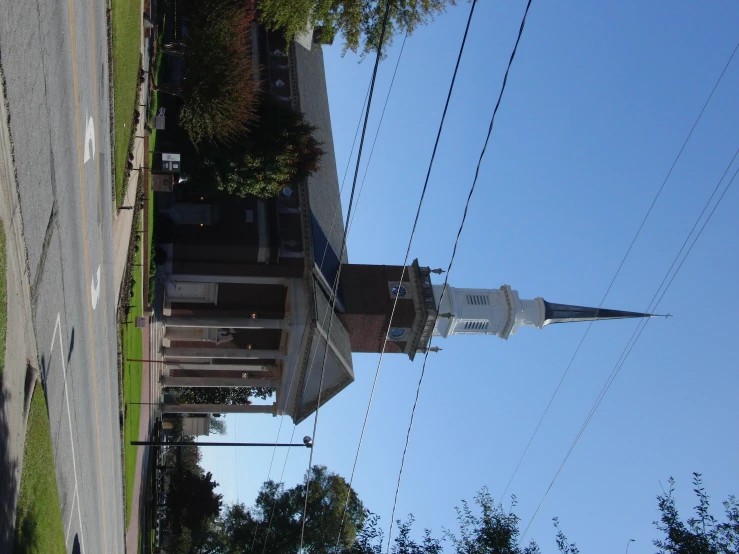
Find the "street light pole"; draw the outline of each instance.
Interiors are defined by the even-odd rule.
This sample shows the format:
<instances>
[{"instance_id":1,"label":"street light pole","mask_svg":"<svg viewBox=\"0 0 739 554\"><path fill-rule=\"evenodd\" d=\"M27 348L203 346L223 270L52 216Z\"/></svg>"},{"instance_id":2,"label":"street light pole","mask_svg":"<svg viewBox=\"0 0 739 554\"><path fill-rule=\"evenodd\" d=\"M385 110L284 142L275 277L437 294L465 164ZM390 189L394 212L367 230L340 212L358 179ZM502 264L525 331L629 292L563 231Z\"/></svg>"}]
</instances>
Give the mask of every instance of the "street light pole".
<instances>
[{"instance_id":1,"label":"street light pole","mask_svg":"<svg viewBox=\"0 0 739 554\"><path fill-rule=\"evenodd\" d=\"M628 550L631 543L636 541L634 540L636 539L629 539L629 541L627 543L626 550L626 554L628 554Z\"/></svg>"},{"instance_id":2,"label":"street light pole","mask_svg":"<svg viewBox=\"0 0 739 554\"><path fill-rule=\"evenodd\" d=\"M131 441L130 445L139 446L170 446L174 447L201 446L220 446L243 447L297 447L304 446L308 448L313 448L313 443L311 437L307 436L303 438L303 443L252 443L230 442L202 442L182 441L178 442L156 441Z\"/></svg>"}]
</instances>

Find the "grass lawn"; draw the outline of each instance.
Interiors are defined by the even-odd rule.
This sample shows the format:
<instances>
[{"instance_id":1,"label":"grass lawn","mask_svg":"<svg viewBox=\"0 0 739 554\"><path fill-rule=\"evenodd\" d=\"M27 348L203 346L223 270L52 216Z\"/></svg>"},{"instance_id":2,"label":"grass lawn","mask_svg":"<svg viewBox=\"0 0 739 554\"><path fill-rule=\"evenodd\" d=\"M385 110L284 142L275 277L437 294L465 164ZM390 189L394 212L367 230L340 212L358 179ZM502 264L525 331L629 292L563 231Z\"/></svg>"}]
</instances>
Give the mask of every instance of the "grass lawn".
<instances>
[{"instance_id":1,"label":"grass lawn","mask_svg":"<svg viewBox=\"0 0 739 554\"><path fill-rule=\"evenodd\" d=\"M139 552L154 552L154 541L155 535L154 533L155 517L154 507L152 502L145 503L143 522L139 529ZM148 476L146 481L145 492L147 498L154 493L153 486L153 481L155 477L155 453L156 449L152 447L151 453L146 462L148 466L147 473Z\"/></svg>"},{"instance_id":2,"label":"grass lawn","mask_svg":"<svg viewBox=\"0 0 739 554\"><path fill-rule=\"evenodd\" d=\"M125 192L124 174L131 137L131 128L138 87L138 74L141 61L140 48L141 36L140 32L142 17L140 0L111 0L111 14L113 42L113 65L112 69L114 89L115 123L115 176L116 198L119 206Z\"/></svg>"},{"instance_id":3,"label":"grass lawn","mask_svg":"<svg viewBox=\"0 0 739 554\"><path fill-rule=\"evenodd\" d=\"M4 361L6 334L7 312L7 294L6 271L6 250L5 237L2 225L0 221L0 377L2 376L4 365Z\"/></svg>"},{"instance_id":4,"label":"grass lawn","mask_svg":"<svg viewBox=\"0 0 739 554\"><path fill-rule=\"evenodd\" d=\"M140 251L135 253L134 264L132 276L135 281L133 288L135 293L131 300L132 308L127 320L129 323L122 326L123 372L123 399L125 408L124 435L125 472L126 490L126 523L130 522L131 516L136 459L137 447L129 445L131 440L145 440L145 437L139 437L139 430L141 406L137 403L141 402L142 376L142 364L138 362L129 362L128 359L142 359L142 330L134 327L135 318L142 315L143 273L141 267L136 266L141 263L142 256ZM142 224L138 221L139 229Z\"/></svg>"},{"instance_id":5,"label":"grass lawn","mask_svg":"<svg viewBox=\"0 0 739 554\"><path fill-rule=\"evenodd\" d=\"M24 460L16 522L14 554L67 554L62 525L61 513L56 480L55 468L45 397L42 387L37 382L32 399L27 429Z\"/></svg>"}]
</instances>

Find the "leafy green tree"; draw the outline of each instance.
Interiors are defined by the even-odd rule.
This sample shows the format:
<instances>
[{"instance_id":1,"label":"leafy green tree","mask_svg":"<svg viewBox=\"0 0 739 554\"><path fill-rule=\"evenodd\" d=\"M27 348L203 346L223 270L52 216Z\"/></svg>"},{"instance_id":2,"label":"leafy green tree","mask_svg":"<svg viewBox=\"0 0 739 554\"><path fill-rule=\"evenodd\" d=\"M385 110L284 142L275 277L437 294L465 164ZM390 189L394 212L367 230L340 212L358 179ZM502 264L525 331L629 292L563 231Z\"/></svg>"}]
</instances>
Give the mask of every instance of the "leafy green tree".
<instances>
[{"instance_id":1,"label":"leafy green tree","mask_svg":"<svg viewBox=\"0 0 739 554\"><path fill-rule=\"evenodd\" d=\"M218 485L212 478L212 473L199 474L180 467L172 473L167 498L166 514L168 523L173 535L180 537L187 536L190 541L183 541L183 548L193 548L201 545L207 540L213 520L221 513L222 495L213 492ZM190 546L185 545L189 542Z\"/></svg>"},{"instance_id":2,"label":"leafy green tree","mask_svg":"<svg viewBox=\"0 0 739 554\"><path fill-rule=\"evenodd\" d=\"M653 523L665 535L664 539L655 540L654 544L658 549L659 554L739 554L739 504L733 495L723 502L726 521L720 523L709 511L710 501L703 487L701 474L693 473L694 491L698 499L698 504L694 507L695 515L685 522L681 521L674 499L675 482L672 477L668 480L669 486L668 491L657 497L661 519Z\"/></svg>"},{"instance_id":3,"label":"leafy green tree","mask_svg":"<svg viewBox=\"0 0 739 554\"><path fill-rule=\"evenodd\" d=\"M481 554L485 553L508 554L539 554L539 548L533 540L527 545L520 546L518 540L520 533L519 526L520 518L512 511L517 502L513 496L511 510L506 512L500 504L496 504L487 489L483 488L475 497L474 502L478 510L473 510L467 501L463 500L461 507L456 508L459 527L459 537L447 531L447 538L452 544L456 553L461 554Z\"/></svg>"},{"instance_id":4,"label":"leafy green tree","mask_svg":"<svg viewBox=\"0 0 739 554\"><path fill-rule=\"evenodd\" d=\"M191 24L188 37L183 43L165 46L168 54L185 58L186 72L181 86L159 85L158 90L180 97L184 102L180 115L180 125L188 134L196 148L207 142L229 143L246 131L248 122L254 118L258 101L258 82L254 80L251 61L250 24L254 17L241 0L198 0L187 3L186 8Z\"/></svg>"},{"instance_id":5,"label":"leafy green tree","mask_svg":"<svg viewBox=\"0 0 739 554\"><path fill-rule=\"evenodd\" d=\"M227 507L215 522L203 551L210 554L233 554L256 551L271 554L298 552L306 486L302 483L288 490L271 480L263 484L253 508L238 504ZM386 547L378 516L369 512L343 478L330 472L324 466L314 466L311 471L311 480L303 552L314 554L384 554ZM419 539L413 536L414 519L412 515L404 521L398 520L391 547L390 554L443 554L445 541L449 543L454 554L537 554L541 551L533 541L524 546L519 545L519 518L511 511L505 512L501 505L496 505L487 490L483 489L475 498L475 509L464 502L458 511L459 537L447 531L443 538L437 538L426 528ZM568 542L555 520L557 549L562 554L579 554L575 545ZM342 518L348 492L349 504L342 526Z\"/></svg>"},{"instance_id":6,"label":"leafy green tree","mask_svg":"<svg viewBox=\"0 0 739 554\"><path fill-rule=\"evenodd\" d=\"M213 520L207 538L199 542L193 537L192 544L199 545L197 551L209 554L235 554L244 552L263 551L268 554L298 551L305 492L304 483L288 489L271 480L263 484L253 509L238 503L227 507L217 519ZM311 484L305 532L304 552L314 554L384 554L386 547L378 516L368 511L344 479L321 466L314 466L311 471ZM390 550L391 554L443 554L445 544L451 554L540 554L541 550L535 541L520 545L520 519L513 511L517 503L514 496L509 511L496 503L484 487L475 497L472 505L464 500L457 510L458 534L447 530L441 539L435 538L427 528L418 539L413 537L413 515L405 521L398 521ZM700 474L694 474L694 491L698 498L694 516L683 523L675 506L674 480L670 477L668 491L658 497L658 506L661 513L661 520L654 523L666 538L653 541L660 554L739 554L739 504L733 496L723 503L726 521L720 522L711 514L709 499L703 487ZM554 518L556 552L560 554L580 554L577 546L569 541L560 528L558 519ZM348 491L350 500L343 529L341 520Z\"/></svg>"},{"instance_id":7,"label":"leafy green tree","mask_svg":"<svg viewBox=\"0 0 739 554\"><path fill-rule=\"evenodd\" d=\"M192 544L191 530L186 527L171 535L167 548L167 552L174 554L188 554L191 552Z\"/></svg>"},{"instance_id":8,"label":"leafy green tree","mask_svg":"<svg viewBox=\"0 0 739 554\"><path fill-rule=\"evenodd\" d=\"M209 432L220 435L225 435L227 431L227 427L225 419L218 417L213 416L210 420L209 427Z\"/></svg>"},{"instance_id":9,"label":"leafy green tree","mask_svg":"<svg viewBox=\"0 0 739 554\"><path fill-rule=\"evenodd\" d=\"M257 123L237 140L228 146L211 145L201 149L201 160L193 175L193 182L215 187L221 192L243 198L252 195L262 198L275 197L285 186L299 181L318 169L318 163L323 153L318 142L313 137L315 128L306 121L303 115L266 97L260 105Z\"/></svg>"},{"instance_id":10,"label":"leafy green tree","mask_svg":"<svg viewBox=\"0 0 739 554\"><path fill-rule=\"evenodd\" d=\"M210 404L233 405L245 405L250 403L252 398L257 398L266 399L274 393L274 389L266 387L165 387L166 393L171 395L178 404Z\"/></svg>"},{"instance_id":11,"label":"leafy green tree","mask_svg":"<svg viewBox=\"0 0 739 554\"><path fill-rule=\"evenodd\" d=\"M257 7L259 20L270 29L283 31L288 42L306 30L309 24L320 30L321 41L330 44L338 33L342 34L344 41L344 53L348 50L364 54L377 51L379 45L383 21L388 2L390 2L387 27L384 41L383 52L392 41L392 36L412 33L418 26L426 24L437 15L443 13L448 5L454 5L456 0L260 0Z\"/></svg>"},{"instance_id":12,"label":"leafy green tree","mask_svg":"<svg viewBox=\"0 0 739 554\"><path fill-rule=\"evenodd\" d=\"M252 551L252 545L268 554L281 554L287 552L297 552L300 541L303 508L305 500L305 484L301 483L288 490L271 480L263 484L253 508L247 508L241 503L227 508L214 525L213 537L208 543L211 553L228 554ZM304 551L311 554L348 552L361 530L367 514L362 503L343 478L336 474L329 472L325 466L314 466L311 470L311 480L308 498L308 518L305 525ZM349 499L348 508L342 525L342 518L347 495Z\"/></svg>"}]
</instances>

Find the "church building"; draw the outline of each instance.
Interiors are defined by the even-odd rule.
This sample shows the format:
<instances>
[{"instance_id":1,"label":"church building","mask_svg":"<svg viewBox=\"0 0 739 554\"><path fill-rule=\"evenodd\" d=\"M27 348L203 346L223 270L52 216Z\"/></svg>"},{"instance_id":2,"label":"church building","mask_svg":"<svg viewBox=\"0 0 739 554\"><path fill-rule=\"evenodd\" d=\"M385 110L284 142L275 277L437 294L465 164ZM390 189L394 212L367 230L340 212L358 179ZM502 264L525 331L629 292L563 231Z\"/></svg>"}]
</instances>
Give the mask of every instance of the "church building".
<instances>
[{"instance_id":1,"label":"church building","mask_svg":"<svg viewBox=\"0 0 739 554\"><path fill-rule=\"evenodd\" d=\"M316 411L320 383L322 405L353 382L352 352L389 352L413 357L425 351L432 336L483 334L507 339L524 326L540 328L553 323L636 317L649 315L550 303L542 299L520 299L518 292L505 284L498 289L459 289L432 283L432 274L442 272L413 262L410 266L352 264L342 250L343 222L321 45L309 33L289 45L279 36L259 28L252 47L273 97L299 111L317 128L316 137L324 151L318 171L273 199L217 197L206 199L199 194L196 183L183 184L176 191L155 193L159 216L169 222L158 235L159 246L168 254L164 267L163 339L159 349L162 386L270 387L276 390L269 403L238 406L162 404L163 413L264 413L289 416L297 424ZM341 265L340 276L335 302L331 292Z\"/></svg>"}]
</instances>

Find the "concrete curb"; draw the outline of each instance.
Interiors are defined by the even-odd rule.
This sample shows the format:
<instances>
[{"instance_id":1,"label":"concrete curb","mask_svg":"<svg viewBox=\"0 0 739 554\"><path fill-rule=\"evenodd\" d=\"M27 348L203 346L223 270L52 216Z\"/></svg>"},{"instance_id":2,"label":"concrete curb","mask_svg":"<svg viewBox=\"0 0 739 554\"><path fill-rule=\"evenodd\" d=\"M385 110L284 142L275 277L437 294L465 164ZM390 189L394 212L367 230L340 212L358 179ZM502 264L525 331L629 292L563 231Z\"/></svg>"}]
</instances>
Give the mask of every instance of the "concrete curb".
<instances>
[{"instance_id":1,"label":"concrete curb","mask_svg":"<svg viewBox=\"0 0 739 554\"><path fill-rule=\"evenodd\" d=\"M0 208L0 217L9 216L8 228L12 230L12 236L6 236L6 245L11 244L15 246L12 250L8 247L8 254L16 257L18 267L22 267L21 281L23 310L26 316L26 355L28 363L38 379L40 366L35 333L33 326L30 284L30 274L27 251L25 242L12 140L9 127L9 114L5 89L5 76L0 62L0 95L3 99L0 103L0 187L4 206ZM24 424L27 420L30 404L30 399L24 409Z\"/></svg>"},{"instance_id":2,"label":"concrete curb","mask_svg":"<svg viewBox=\"0 0 739 554\"><path fill-rule=\"evenodd\" d=\"M13 547L15 520L24 456L26 431L32 396L32 388L39 377L39 359L33 325L29 266L24 234L13 146L9 125L10 119L5 90L5 76L0 62L0 188L0 218L6 234L8 309L8 333L6 337L6 364L1 385L4 400L1 415L6 418L7 432L4 436L6 443L0 445L5 451L3 458L3 470L11 470L9 475L2 476L8 481L3 488L8 502L4 516L13 521L9 528L3 530L0 539L0 550ZM8 355L8 345L12 345L13 356ZM14 397L23 398L21 408ZM23 343L21 352L17 352L19 343Z\"/></svg>"}]
</instances>

